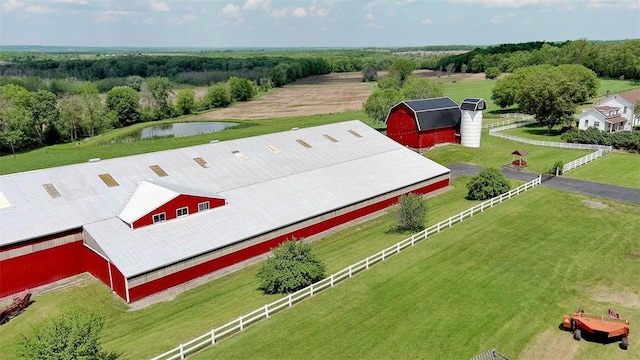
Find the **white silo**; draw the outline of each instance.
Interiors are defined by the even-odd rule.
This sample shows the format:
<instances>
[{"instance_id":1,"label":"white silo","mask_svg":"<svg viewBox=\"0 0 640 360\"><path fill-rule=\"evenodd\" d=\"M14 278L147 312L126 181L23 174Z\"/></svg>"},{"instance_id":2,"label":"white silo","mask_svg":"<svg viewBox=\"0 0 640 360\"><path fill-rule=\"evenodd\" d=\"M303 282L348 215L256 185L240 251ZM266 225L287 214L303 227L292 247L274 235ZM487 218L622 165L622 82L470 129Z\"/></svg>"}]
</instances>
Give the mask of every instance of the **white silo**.
<instances>
[{"instance_id":1,"label":"white silo","mask_svg":"<svg viewBox=\"0 0 640 360\"><path fill-rule=\"evenodd\" d=\"M462 146L471 147L480 147L483 113L481 111L486 109L486 104L484 100L479 98L465 98L460 105L461 115L461 125L460 129L461 143Z\"/></svg>"}]
</instances>

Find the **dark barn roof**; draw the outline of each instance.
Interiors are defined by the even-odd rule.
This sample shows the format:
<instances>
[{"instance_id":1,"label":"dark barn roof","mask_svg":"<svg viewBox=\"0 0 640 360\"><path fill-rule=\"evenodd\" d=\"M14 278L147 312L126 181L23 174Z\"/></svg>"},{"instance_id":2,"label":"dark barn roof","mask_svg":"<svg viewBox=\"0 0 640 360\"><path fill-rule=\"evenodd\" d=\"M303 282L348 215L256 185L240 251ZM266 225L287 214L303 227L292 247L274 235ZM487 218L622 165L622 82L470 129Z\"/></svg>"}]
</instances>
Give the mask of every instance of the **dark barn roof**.
<instances>
[{"instance_id":1,"label":"dark barn roof","mask_svg":"<svg viewBox=\"0 0 640 360\"><path fill-rule=\"evenodd\" d=\"M457 103L448 97L441 97L439 98L434 98L415 100L404 101L396 105L390 110L390 115L397 106L405 106L413 111L418 131L425 130L452 127L457 127L461 119L461 113Z\"/></svg>"}]
</instances>

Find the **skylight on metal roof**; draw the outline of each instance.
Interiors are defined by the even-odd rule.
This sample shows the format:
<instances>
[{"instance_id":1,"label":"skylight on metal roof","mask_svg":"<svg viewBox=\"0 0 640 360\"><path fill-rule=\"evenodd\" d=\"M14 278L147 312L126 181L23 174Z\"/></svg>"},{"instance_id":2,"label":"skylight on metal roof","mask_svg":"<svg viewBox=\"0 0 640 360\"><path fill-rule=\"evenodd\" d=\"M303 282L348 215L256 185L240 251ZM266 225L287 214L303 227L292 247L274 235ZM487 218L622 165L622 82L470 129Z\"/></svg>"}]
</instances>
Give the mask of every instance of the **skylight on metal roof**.
<instances>
[{"instance_id":1,"label":"skylight on metal roof","mask_svg":"<svg viewBox=\"0 0 640 360\"><path fill-rule=\"evenodd\" d=\"M98 175L101 180L109 187L115 187L120 185L115 181L115 179L108 173L104 173L106 174L100 174Z\"/></svg>"},{"instance_id":2,"label":"skylight on metal roof","mask_svg":"<svg viewBox=\"0 0 640 360\"><path fill-rule=\"evenodd\" d=\"M348 130L348 132L357 137L360 138L363 136L361 135L355 131L353 130Z\"/></svg>"},{"instance_id":3,"label":"skylight on metal roof","mask_svg":"<svg viewBox=\"0 0 640 360\"><path fill-rule=\"evenodd\" d=\"M153 165L148 167L160 177L165 177L169 175L158 165Z\"/></svg>"},{"instance_id":4,"label":"skylight on metal roof","mask_svg":"<svg viewBox=\"0 0 640 360\"><path fill-rule=\"evenodd\" d=\"M43 187L47 192L50 196L53 199L61 197L61 195L54 185L50 183L45 183L47 184L43 184Z\"/></svg>"},{"instance_id":5,"label":"skylight on metal roof","mask_svg":"<svg viewBox=\"0 0 640 360\"><path fill-rule=\"evenodd\" d=\"M281 152L275 145L267 145L265 146L273 152L273 153L278 154Z\"/></svg>"},{"instance_id":6,"label":"skylight on metal roof","mask_svg":"<svg viewBox=\"0 0 640 360\"><path fill-rule=\"evenodd\" d=\"M235 150L231 151L235 156L241 160L248 160L249 158L241 152L238 150Z\"/></svg>"},{"instance_id":7,"label":"skylight on metal roof","mask_svg":"<svg viewBox=\"0 0 640 360\"><path fill-rule=\"evenodd\" d=\"M208 165L206 161L201 157L198 157L193 159L195 162L203 168L208 168Z\"/></svg>"},{"instance_id":8,"label":"skylight on metal roof","mask_svg":"<svg viewBox=\"0 0 640 360\"><path fill-rule=\"evenodd\" d=\"M330 141L335 143L339 141L337 140L331 136L327 134L322 135L327 139L330 140Z\"/></svg>"},{"instance_id":9,"label":"skylight on metal roof","mask_svg":"<svg viewBox=\"0 0 640 360\"><path fill-rule=\"evenodd\" d=\"M301 145L305 147L306 148L311 148L312 146L305 141L301 139L297 139L296 141Z\"/></svg>"},{"instance_id":10,"label":"skylight on metal roof","mask_svg":"<svg viewBox=\"0 0 640 360\"><path fill-rule=\"evenodd\" d=\"M5 208L10 207L10 204L8 200L2 192L0 192L0 208Z\"/></svg>"}]
</instances>

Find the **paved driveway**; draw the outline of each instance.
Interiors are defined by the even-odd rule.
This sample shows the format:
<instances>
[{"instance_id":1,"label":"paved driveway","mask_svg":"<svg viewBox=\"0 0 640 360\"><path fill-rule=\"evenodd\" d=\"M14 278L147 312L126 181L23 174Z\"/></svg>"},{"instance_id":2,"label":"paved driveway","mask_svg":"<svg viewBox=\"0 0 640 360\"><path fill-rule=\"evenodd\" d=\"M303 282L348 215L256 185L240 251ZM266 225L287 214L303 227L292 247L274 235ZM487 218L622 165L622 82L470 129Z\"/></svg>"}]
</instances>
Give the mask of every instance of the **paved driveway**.
<instances>
[{"instance_id":1,"label":"paved driveway","mask_svg":"<svg viewBox=\"0 0 640 360\"><path fill-rule=\"evenodd\" d=\"M593 196L624 202L636 204L640 204L640 189L636 189L587 181L568 178L560 176L549 178L544 174L542 180L542 186ZM451 178L456 178L462 176L473 176L480 172L483 168L482 167L463 163L456 163L448 166L451 170ZM501 172L508 178L526 181L531 181L539 175L525 172L502 170Z\"/></svg>"}]
</instances>

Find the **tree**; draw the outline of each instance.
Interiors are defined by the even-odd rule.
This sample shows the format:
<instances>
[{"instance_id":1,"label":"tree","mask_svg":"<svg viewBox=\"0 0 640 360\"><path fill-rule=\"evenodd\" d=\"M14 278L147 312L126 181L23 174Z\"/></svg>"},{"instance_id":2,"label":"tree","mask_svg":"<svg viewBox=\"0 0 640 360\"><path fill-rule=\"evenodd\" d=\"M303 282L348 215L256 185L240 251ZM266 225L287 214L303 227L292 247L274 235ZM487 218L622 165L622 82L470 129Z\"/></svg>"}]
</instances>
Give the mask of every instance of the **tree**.
<instances>
[{"instance_id":1,"label":"tree","mask_svg":"<svg viewBox=\"0 0 640 360\"><path fill-rule=\"evenodd\" d=\"M454 63L448 63L445 68L448 74L448 78L454 72L456 64Z\"/></svg>"},{"instance_id":2,"label":"tree","mask_svg":"<svg viewBox=\"0 0 640 360\"><path fill-rule=\"evenodd\" d=\"M256 95L256 91L251 81L247 79L235 77L228 78L227 84L233 100L238 101L247 101L252 99Z\"/></svg>"},{"instance_id":3,"label":"tree","mask_svg":"<svg viewBox=\"0 0 640 360\"><path fill-rule=\"evenodd\" d=\"M495 168L486 168L477 175L473 177L469 183L467 183L468 192L467 199L472 200L484 200L489 199L509 191L510 187L509 183L503 174Z\"/></svg>"},{"instance_id":4,"label":"tree","mask_svg":"<svg viewBox=\"0 0 640 360\"><path fill-rule=\"evenodd\" d=\"M325 265L321 262L313 252L309 245L294 239L285 241L278 247L272 250L273 256L266 260L258 273L258 277L260 280L260 289L268 294L285 293L290 293L305 287L324 278L326 269Z\"/></svg>"},{"instance_id":5,"label":"tree","mask_svg":"<svg viewBox=\"0 0 640 360\"><path fill-rule=\"evenodd\" d=\"M434 82L427 78L419 77L414 75L410 75L405 81L404 85L402 89L402 94L405 99L423 99L437 97L442 97L444 94L444 92L441 84Z\"/></svg>"},{"instance_id":6,"label":"tree","mask_svg":"<svg viewBox=\"0 0 640 360\"><path fill-rule=\"evenodd\" d=\"M49 319L44 326L32 328L27 335L22 335L21 343L18 352L21 357L28 359L66 360L71 359L102 360L113 360L119 358L116 353L103 350L100 341L100 334L104 325L104 319L95 312L77 311L70 311Z\"/></svg>"},{"instance_id":7,"label":"tree","mask_svg":"<svg viewBox=\"0 0 640 360\"><path fill-rule=\"evenodd\" d=\"M60 120L57 124L57 130L65 140L75 141L78 138L83 118L83 105L79 97L67 97L60 99L58 106L60 114Z\"/></svg>"},{"instance_id":8,"label":"tree","mask_svg":"<svg viewBox=\"0 0 640 360\"><path fill-rule=\"evenodd\" d=\"M571 123L578 104L583 103L596 92L599 85L596 74L580 65L563 65L559 66L539 65L522 68L503 79L498 80L492 91L492 100L501 107L505 107L517 104L522 112L534 115L539 122L548 127L548 132L556 125Z\"/></svg>"},{"instance_id":9,"label":"tree","mask_svg":"<svg viewBox=\"0 0 640 360\"><path fill-rule=\"evenodd\" d=\"M499 68L497 67L490 67L485 70L485 77L488 79L493 79L497 78L500 74L501 72Z\"/></svg>"},{"instance_id":10,"label":"tree","mask_svg":"<svg viewBox=\"0 0 640 360\"><path fill-rule=\"evenodd\" d=\"M91 82L85 82L77 86L76 91L82 107L82 126L86 129L89 136L93 136L106 129L112 128L114 124L111 123L108 116L105 116L105 109L101 102L97 85Z\"/></svg>"},{"instance_id":11,"label":"tree","mask_svg":"<svg viewBox=\"0 0 640 360\"><path fill-rule=\"evenodd\" d=\"M462 63L461 66L461 72L464 73L462 74L467 73L468 69L468 65L466 63Z\"/></svg>"},{"instance_id":12,"label":"tree","mask_svg":"<svg viewBox=\"0 0 640 360\"><path fill-rule=\"evenodd\" d=\"M420 194L408 193L410 194L402 195L399 199L398 206L392 209L391 211L397 222L398 230L410 230L415 232L423 230L428 208L425 200Z\"/></svg>"},{"instance_id":13,"label":"tree","mask_svg":"<svg viewBox=\"0 0 640 360\"><path fill-rule=\"evenodd\" d=\"M389 69L389 75L397 79L401 86L403 85L408 76L412 74L415 69L415 63L413 60L405 58L399 58L393 62Z\"/></svg>"},{"instance_id":14,"label":"tree","mask_svg":"<svg viewBox=\"0 0 640 360\"><path fill-rule=\"evenodd\" d=\"M178 113L182 115L186 115L192 113L195 107L195 94L194 90L190 89L183 89L178 92L176 102L176 106Z\"/></svg>"},{"instance_id":15,"label":"tree","mask_svg":"<svg viewBox=\"0 0 640 360\"><path fill-rule=\"evenodd\" d=\"M401 88L401 84L399 82L396 78L391 76L386 76L388 77L384 77L378 81L378 85L379 89L385 90L386 89L393 89L398 90Z\"/></svg>"},{"instance_id":16,"label":"tree","mask_svg":"<svg viewBox=\"0 0 640 360\"><path fill-rule=\"evenodd\" d=\"M374 121L383 124L391 108L396 104L402 100L402 95L399 90L391 89L385 89L383 90L375 90L368 98L363 105L363 111Z\"/></svg>"},{"instance_id":17,"label":"tree","mask_svg":"<svg viewBox=\"0 0 640 360\"><path fill-rule=\"evenodd\" d=\"M133 76L128 76L125 80L125 84L130 87L136 90L136 91L140 91L144 82L144 78L140 76L136 75L131 75Z\"/></svg>"},{"instance_id":18,"label":"tree","mask_svg":"<svg viewBox=\"0 0 640 360\"><path fill-rule=\"evenodd\" d=\"M57 107L57 99L55 94L46 90L39 90L32 94L33 98L30 108L33 123L37 130L38 135L37 140L41 146L44 142L44 135L47 128L53 128L59 119L59 113Z\"/></svg>"},{"instance_id":19,"label":"tree","mask_svg":"<svg viewBox=\"0 0 640 360\"><path fill-rule=\"evenodd\" d=\"M106 106L107 110L114 113L115 117L120 125L123 126L131 125L140 121L140 108L139 104L140 98L139 94L132 88L127 86L117 86L110 90L106 95Z\"/></svg>"},{"instance_id":20,"label":"tree","mask_svg":"<svg viewBox=\"0 0 640 360\"><path fill-rule=\"evenodd\" d=\"M28 148L36 143L38 138L37 129L33 122L30 110L32 105L33 99L32 95L23 87L15 84L0 86L0 147L10 148L13 153L18 149L23 149Z\"/></svg>"},{"instance_id":21,"label":"tree","mask_svg":"<svg viewBox=\"0 0 640 360\"><path fill-rule=\"evenodd\" d=\"M218 108L225 107L231 104L232 100L230 91L226 83L218 83L208 89L204 99L206 104L208 104L207 108Z\"/></svg>"},{"instance_id":22,"label":"tree","mask_svg":"<svg viewBox=\"0 0 640 360\"><path fill-rule=\"evenodd\" d=\"M171 117L171 108L169 105L169 96L172 92L173 87L169 79L165 77L161 77L157 76L146 80L147 88L151 95L156 119L161 119Z\"/></svg>"},{"instance_id":23,"label":"tree","mask_svg":"<svg viewBox=\"0 0 640 360\"><path fill-rule=\"evenodd\" d=\"M366 66L362 71L363 82L367 82L376 81L377 79L377 72L374 66Z\"/></svg>"}]
</instances>

